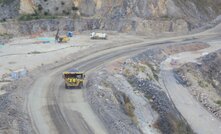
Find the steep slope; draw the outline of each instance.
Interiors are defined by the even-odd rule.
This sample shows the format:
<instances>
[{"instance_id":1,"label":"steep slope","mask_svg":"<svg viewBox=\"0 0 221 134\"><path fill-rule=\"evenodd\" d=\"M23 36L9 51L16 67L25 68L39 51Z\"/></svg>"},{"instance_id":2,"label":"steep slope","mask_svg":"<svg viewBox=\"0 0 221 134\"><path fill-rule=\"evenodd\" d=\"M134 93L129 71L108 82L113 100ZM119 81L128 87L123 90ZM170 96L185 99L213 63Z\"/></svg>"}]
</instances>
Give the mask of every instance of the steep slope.
<instances>
[{"instance_id":1,"label":"steep slope","mask_svg":"<svg viewBox=\"0 0 221 134\"><path fill-rule=\"evenodd\" d=\"M18 9L19 11L19 0L0 0L0 21L5 21L7 19L13 18L17 16L19 14Z\"/></svg>"},{"instance_id":2,"label":"steep slope","mask_svg":"<svg viewBox=\"0 0 221 134\"><path fill-rule=\"evenodd\" d=\"M97 29L115 30L119 31L126 32L134 31L140 33L149 33L172 32L186 32L199 27L216 18L221 12L221 1L217 0L151 0L104 0L106 1L98 0L20 0L20 4L18 0L11 2L4 2L7 0L1 0L0 4L7 8L7 11L2 8L0 9L9 15L4 15L0 13L0 19L3 20L10 18L18 18L15 16L19 13L21 15L34 14L46 16L67 16L74 20L84 19L97 20L99 24L95 26L91 24L90 29L99 28ZM19 8L12 8L14 4ZM85 22L83 25L77 27L85 27ZM40 17L36 17L39 19Z\"/></svg>"}]
</instances>

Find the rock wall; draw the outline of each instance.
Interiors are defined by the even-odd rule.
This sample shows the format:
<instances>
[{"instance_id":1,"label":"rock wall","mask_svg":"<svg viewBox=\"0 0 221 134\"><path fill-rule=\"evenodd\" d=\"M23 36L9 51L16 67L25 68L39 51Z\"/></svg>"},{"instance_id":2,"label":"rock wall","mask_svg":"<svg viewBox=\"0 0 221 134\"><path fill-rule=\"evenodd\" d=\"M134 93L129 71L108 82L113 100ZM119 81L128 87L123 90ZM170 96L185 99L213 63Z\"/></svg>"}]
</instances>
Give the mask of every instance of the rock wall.
<instances>
[{"instance_id":1,"label":"rock wall","mask_svg":"<svg viewBox=\"0 0 221 134\"><path fill-rule=\"evenodd\" d=\"M32 14L36 12L43 15L49 15L68 16L68 18L73 19L73 22L76 23L80 20L86 20L91 19L91 21L95 20L99 20L99 26L92 26L91 30L96 28L108 30L115 30L125 32L149 33L170 32L186 32L191 30L195 28L199 28L209 21L213 19L221 13L221 1L219 0L151 0L83 0L20 0L16 0L12 2L6 2L0 3L3 6L0 9L0 19L16 18L18 14L22 15L25 14ZM29 22L16 22L20 27L24 27L24 23L32 24L33 21ZM35 22L36 26L31 26L33 27L42 26L42 23L36 24L37 22L41 22L44 20L36 20ZM80 29L85 29L88 25L84 23L79 25ZM59 20L45 20L47 24L51 24L47 22L56 22ZM9 27L13 24L11 23L6 26L6 24L2 24L0 27ZM73 25L68 26L73 28ZM42 27L38 28L42 30ZM29 31L25 32L29 34ZM15 6L18 8L13 8Z\"/></svg>"},{"instance_id":2,"label":"rock wall","mask_svg":"<svg viewBox=\"0 0 221 134\"><path fill-rule=\"evenodd\" d=\"M57 31L58 27L61 31L81 31L93 29L99 29L100 25L99 20L93 19L80 19L76 20L70 19L59 19L47 20L41 19L43 20L25 21L24 22L14 21L6 23L1 23L0 26L0 34L5 34L3 33L11 34L15 36L25 35L36 34L44 32L50 32Z\"/></svg>"},{"instance_id":3,"label":"rock wall","mask_svg":"<svg viewBox=\"0 0 221 134\"><path fill-rule=\"evenodd\" d=\"M19 7L20 5L19 0L0 0L0 21L6 21L6 19L11 19L15 17L19 14L18 9L19 11Z\"/></svg>"},{"instance_id":4,"label":"rock wall","mask_svg":"<svg viewBox=\"0 0 221 134\"><path fill-rule=\"evenodd\" d=\"M55 31L59 28L64 31L79 31L79 32L87 30L96 30L100 29L109 30L113 30L121 32L135 32L139 34L148 34L146 33L157 34L163 32L176 32L180 33L187 32L189 31L187 22L183 20L167 20L163 21L155 20L140 20L136 21L128 20L120 20L120 24L118 21L106 21L104 22L99 19L93 18L95 19L89 18L81 18L79 19L57 19L47 20L43 19L39 20L27 21L19 22L21 21L15 21L0 23L0 34L5 34L5 33L16 36L35 34L43 32L48 32Z\"/></svg>"}]
</instances>

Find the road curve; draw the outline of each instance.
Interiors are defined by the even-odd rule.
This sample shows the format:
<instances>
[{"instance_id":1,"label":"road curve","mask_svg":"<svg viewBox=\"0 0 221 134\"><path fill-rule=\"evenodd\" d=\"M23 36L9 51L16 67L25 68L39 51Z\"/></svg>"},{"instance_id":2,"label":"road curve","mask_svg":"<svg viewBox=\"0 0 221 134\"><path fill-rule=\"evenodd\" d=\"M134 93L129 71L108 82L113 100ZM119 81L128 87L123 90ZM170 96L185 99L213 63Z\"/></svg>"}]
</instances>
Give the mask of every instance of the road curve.
<instances>
[{"instance_id":1,"label":"road curve","mask_svg":"<svg viewBox=\"0 0 221 134\"><path fill-rule=\"evenodd\" d=\"M66 134L75 134L79 133L83 134L102 133L107 133L107 132L104 126L92 110L88 103L84 100L83 93L86 89L80 90L65 90L64 88L63 81L61 75L63 71L73 67L86 72L99 66L111 60L124 56L136 53L146 49L152 46L158 45L166 45L171 43L171 41L177 41L177 37L173 39L156 41L146 42L137 43L126 46L115 47L92 52L87 52L85 55L78 58L75 57L75 60L59 66L57 66L41 74L35 81L30 89L30 92L28 96L28 104L27 106L29 114L31 118L33 127L35 132L41 134L46 134L51 133L55 134L59 133Z\"/></svg>"},{"instance_id":2,"label":"road curve","mask_svg":"<svg viewBox=\"0 0 221 134\"><path fill-rule=\"evenodd\" d=\"M82 59L73 63L68 64L54 69L43 74L35 81L30 90L31 91L28 97L28 108L30 115L32 119L32 123L36 133L45 134L51 133L56 134L56 133L69 134L76 134L80 133L83 134L102 133L107 133L107 132L103 125L92 110L89 104L84 100L83 93L84 89L82 90L64 90L63 80L61 76L62 72L67 69L72 67L77 68L82 71L88 72L88 71L97 67L109 61L123 56L128 55L145 50L146 46L151 44L144 44L136 47L131 47L130 49L126 49L122 48L118 50L114 49L103 51Z\"/></svg>"},{"instance_id":3,"label":"road curve","mask_svg":"<svg viewBox=\"0 0 221 134\"><path fill-rule=\"evenodd\" d=\"M161 68L160 78L162 81L161 85L162 84L165 89L165 90L171 99L174 103L179 112L180 112L190 125L194 131L198 134L219 134L221 131L221 121L216 118L210 113L192 96L187 89L178 83L174 77L172 69L174 68L166 61L162 63Z\"/></svg>"}]
</instances>

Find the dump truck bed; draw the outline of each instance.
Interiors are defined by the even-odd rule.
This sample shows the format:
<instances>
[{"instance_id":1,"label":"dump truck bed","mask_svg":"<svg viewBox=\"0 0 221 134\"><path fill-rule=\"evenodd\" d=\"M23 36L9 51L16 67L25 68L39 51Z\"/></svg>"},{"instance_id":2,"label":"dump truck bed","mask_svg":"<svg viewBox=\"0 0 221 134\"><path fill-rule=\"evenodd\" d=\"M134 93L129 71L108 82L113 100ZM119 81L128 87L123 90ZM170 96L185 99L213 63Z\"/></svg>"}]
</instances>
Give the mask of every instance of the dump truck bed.
<instances>
[{"instance_id":1,"label":"dump truck bed","mask_svg":"<svg viewBox=\"0 0 221 134\"><path fill-rule=\"evenodd\" d=\"M83 87L84 77L85 77L84 73L79 71L79 70L72 68L64 72L63 73L63 77L65 81L65 88L67 89L71 87L78 87L82 88Z\"/></svg>"}]
</instances>

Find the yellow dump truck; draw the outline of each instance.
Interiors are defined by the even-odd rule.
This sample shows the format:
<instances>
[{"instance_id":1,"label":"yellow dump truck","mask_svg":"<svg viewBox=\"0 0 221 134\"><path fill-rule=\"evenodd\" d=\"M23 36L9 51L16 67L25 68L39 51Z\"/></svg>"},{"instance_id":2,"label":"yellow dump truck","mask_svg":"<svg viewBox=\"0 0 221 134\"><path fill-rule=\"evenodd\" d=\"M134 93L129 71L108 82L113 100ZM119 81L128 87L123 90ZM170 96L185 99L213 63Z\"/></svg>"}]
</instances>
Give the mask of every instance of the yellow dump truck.
<instances>
[{"instance_id":1,"label":"yellow dump truck","mask_svg":"<svg viewBox=\"0 0 221 134\"><path fill-rule=\"evenodd\" d=\"M65 81L65 87L66 89L73 88L82 88L84 83L85 74L84 73L79 71L76 69L71 69L65 72L63 72L63 77Z\"/></svg>"}]
</instances>

